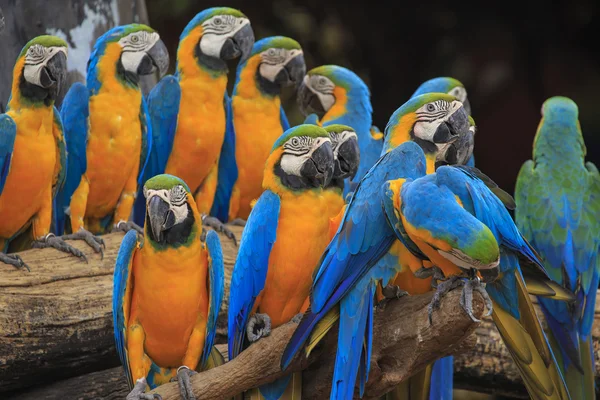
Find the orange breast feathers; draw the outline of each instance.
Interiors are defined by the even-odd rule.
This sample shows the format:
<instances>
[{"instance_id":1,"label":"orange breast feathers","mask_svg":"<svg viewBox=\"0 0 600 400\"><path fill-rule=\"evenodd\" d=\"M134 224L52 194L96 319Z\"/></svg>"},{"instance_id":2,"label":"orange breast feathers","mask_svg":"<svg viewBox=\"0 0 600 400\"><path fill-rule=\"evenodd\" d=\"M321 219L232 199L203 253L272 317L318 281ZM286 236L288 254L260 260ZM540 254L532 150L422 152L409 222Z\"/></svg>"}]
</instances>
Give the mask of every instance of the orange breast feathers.
<instances>
[{"instance_id":1,"label":"orange breast feathers","mask_svg":"<svg viewBox=\"0 0 600 400\"><path fill-rule=\"evenodd\" d=\"M312 274L328 242L329 218L323 211L327 206L321 191L307 191L300 195L289 194L282 196L276 240L270 255L266 283L257 304L257 312L266 313L270 316L273 328L290 321L297 313L301 312L307 300L312 282Z\"/></svg>"},{"instance_id":2,"label":"orange breast feathers","mask_svg":"<svg viewBox=\"0 0 600 400\"><path fill-rule=\"evenodd\" d=\"M190 337L199 320L206 322L208 312L207 271L207 253L201 246L200 239L195 239L190 246L156 252L148 243L136 253L134 260L134 285L132 297L130 324L137 320L145 332L144 352L160 367L177 367L183 364L190 341ZM203 345L196 349L199 358Z\"/></svg>"},{"instance_id":3,"label":"orange breast feathers","mask_svg":"<svg viewBox=\"0 0 600 400\"><path fill-rule=\"evenodd\" d=\"M0 239L9 239L28 223L39 212L42 207L51 207L51 190L57 161L56 143L53 133L53 126L54 116L52 107L28 108L21 108L17 97L13 96L10 104L11 110L6 113L16 122L17 131L9 174L6 180L0 199Z\"/></svg>"},{"instance_id":4,"label":"orange breast feathers","mask_svg":"<svg viewBox=\"0 0 600 400\"><path fill-rule=\"evenodd\" d=\"M224 139L226 120L224 105L224 99L227 83L227 75L214 76L199 66L195 58L194 46L198 43L203 30L199 27L191 32L180 44L177 55L180 76L181 98L176 131L172 151L167 164L165 173L171 174L179 177L185 181L191 189L194 194L209 173L212 168L216 166Z\"/></svg>"},{"instance_id":5,"label":"orange breast feathers","mask_svg":"<svg viewBox=\"0 0 600 400\"><path fill-rule=\"evenodd\" d=\"M251 210L250 202L260 196L263 190L262 185L264 167L273 145L283 132L280 117L281 102L278 96L269 97L264 95L259 91L255 78L256 71L260 62L260 55L256 55L249 60L245 68L240 74L240 79L236 86L236 92L232 98L233 118L236 140L236 160L238 171L238 179L236 184L240 194L238 214L232 217L247 219Z\"/></svg>"},{"instance_id":6,"label":"orange breast feathers","mask_svg":"<svg viewBox=\"0 0 600 400\"><path fill-rule=\"evenodd\" d=\"M127 181L139 166L142 139L141 134L140 115L141 93L139 89L127 86L118 80L116 66L121 53L120 47L116 42L107 46L105 54L98 65L99 77L102 84L97 94L90 97L89 137L86 152L88 165L86 175L90 184L90 188L87 200L86 217L102 218L114 210Z\"/></svg>"},{"instance_id":7,"label":"orange breast feathers","mask_svg":"<svg viewBox=\"0 0 600 400\"><path fill-rule=\"evenodd\" d=\"M326 202L327 208L326 214L328 215L330 223L329 224L329 240L331 240L335 235L342 221L343 217L346 207L346 205L343 199L343 193L341 189L335 188L330 188L323 191Z\"/></svg>"}]
</instances>

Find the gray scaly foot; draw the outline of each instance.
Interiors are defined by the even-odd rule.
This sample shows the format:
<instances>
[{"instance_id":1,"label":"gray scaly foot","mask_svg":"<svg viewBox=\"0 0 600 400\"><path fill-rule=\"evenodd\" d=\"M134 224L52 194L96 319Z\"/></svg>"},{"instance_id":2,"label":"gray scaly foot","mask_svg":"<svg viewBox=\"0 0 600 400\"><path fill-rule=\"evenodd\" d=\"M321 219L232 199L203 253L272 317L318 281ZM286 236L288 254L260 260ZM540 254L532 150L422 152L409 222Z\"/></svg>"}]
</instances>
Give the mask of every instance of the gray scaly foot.
<instances>
[{"instance_id":1,"label":"gray scaly foot","mask_svg":"<svg viewBox=\"0 0 600 400\"><path fill-rule=\"evenodd\" d=\"M83 252L72 246L68 244L60 237L58 237L51 233L50 233L45 236L39 239L35 240L32 244L32 248L53 248L62 252L68 253L78 257L83 260L87 263L88 262L87 258Z\"/></svg>"},{"instance_id":2,"label":"gray scaly foot","mask_svg":"<svg viewBox=\"0 0 600 400\"><path fill-rule=\"evenodd\" d=\"M444 274L441 269L436 266L426 268L422 267L418 270L414 272L414 276L420 279L424 279L432 277L432 287L436 288L439 281L444 281L446 278Z\"/></svg>"},{"instance_id":3,"label":"gray scaly foot","mask_svg":"<svg viewBox=\"0 0 600 400\"><path fill-rule=\"evenodd\" d=\"M404 296L408 295L408 292L400 289L398 285L389 284L382 288L382 293L385 298L378 303L377 306L378 309L384 309L388 302L393 299L398 299Z\"/></svg>"},{"instance_id":4,"label":"gray scaly foot","mask_svg":"<svg viewBox=\"0 0 600 400\"><path fill-rule=\"evenodd\" d=\"M158 394L145 394L146 384L146 378L142 378L137 380L135 385L132 391L126 396L126 400L162 400L162 397Z\"/></svg>"},{"instance_id":5,"label":"gray scaly foot","mask_svg":"<svg viewBox=\"0 0 600 400\"><path fill-rule=\"evenodd\" d=\"M212 228L216 231L225 234L225 236L232 240L237 247L237 240L233 232L228 229L219 219L206 215L202 215L202 224Z\"/></svg>"},{"instance_id":6,"label":"gray scaly foot","mask_svg":"<svg viewBox=\"0 0 600 400\"><path fill-rule=\"evenodd\" d=\"M192 387L190 381L190 376L197 374L197 372L190 369L186 366L180 366L177 371L177 379L180 391L180 395L183 400L197 400L193 392Z\"/></svg>"},{"instance_id":7,"label":"gray scaly foot","mask_svg":"<svg viewBox=\"0 0 600 400\"><path fill-rule=\"evenodd\" d=\"M117 223L113 226L112 232L127 232L131 230L135 230L138 234L143 235L143 228L131 221L126 221L122 220Z\"/></svg>"},{"instance_id":8,"label":"gray scaly foot","mask_svg":"<svg viewBox=\"0 0 600 400\"><path fill-rule=\"evenodd\" d=\"M491 315L492 311L492 302L485 288L485 283L482 283L478 276L473 278L467 281L464 285L460 300L460 305L474 322L480 322L480 320L475 317L473 313L473 292L479 292L482 296L485 302L486 307L488 311L485 316Z\"/></svg>"},{"instance_id":9,"label":"gray scaly foot","mask_svg":"<svg viewBox=\"0 0 600 400\"><path fill-rule=\"evenodd\" d=\"M31 271L29 267L22 259L19 255L15 254L7 254L0 252L0 262L11 265L19 269L24 268L28 270L26 271Z\"/></svg>"},{"instance_id":10,"label":"gray scaly foot","mask_svg":"<svg viewBox=\"0 0 600 400\"><path fill-rule=\"evenodd\" d=\"M464 285L464 278L457 276L453 276L448 279L439 283L437 286L437 289L428 307L428 315L430 324L432 324L432 317L433 311L439 309L440 304L442 297L446 295L451 290L460 286Z\"/></svg>"},{"instance_id":11,"label":"gray scaly foot","mask_svg":"<svg viewBox=\"0 0 600 400\"><path fill-rule=\"evenodd\" d=\"M240 226L244 227L245 226L247 221L241 218L237 218L235 219L228 224L235 226Z\"/></svg>"},{"instance_id":12,"label":"gray scaly foot","mask_svg":"<svg viewBox=\"0 0 600 400\"><path fill-rule=\"evenodd\" d=\"M84 240L96 253L100 253L102 259L103 257L103 251L106 247L103 239L99 237L94 235L90 232L84 229L81 229L75 233L64 235L62 237L63 240Z\"/></svg>"},{"instance_id":13,"label":"gray scaly foot","mask_svg":"<svg viewBox=\"0 0 600 400\"><path fill-rule=\"evenodd\" d=\"M266 314L261 314L257 313L250 317L247 326L246 331L248 339L251 343L256 341L262 337L268 336L271 332L271 321L270 317Z\"/></svg>"}]
</instances>

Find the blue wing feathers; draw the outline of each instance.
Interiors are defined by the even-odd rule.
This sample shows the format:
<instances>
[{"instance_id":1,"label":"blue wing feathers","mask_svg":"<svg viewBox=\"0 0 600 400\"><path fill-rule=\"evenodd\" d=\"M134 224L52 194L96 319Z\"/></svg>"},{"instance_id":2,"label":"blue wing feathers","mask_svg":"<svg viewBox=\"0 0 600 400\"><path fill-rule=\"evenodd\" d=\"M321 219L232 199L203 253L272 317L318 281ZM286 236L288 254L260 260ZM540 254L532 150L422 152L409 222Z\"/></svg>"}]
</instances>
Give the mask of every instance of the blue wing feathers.
<instances>
[{"instance_id":1,"label":"blue wing feathers","mask_svg":"<svg viewBox=\"0 0 600 400\"><path fill-rule=\"evenodd\" d=\"M0 195L2 192L9 173L12 156L17 129L16 125L12 118L5 114L1 114L0 117Z\"/></svg>"},{"instance_id":2,"label":"blue wing feathers","mask_svg":"<svg viewBox=\"0 0 600 400\"><path fill-rule=\"evenodd\" d=\"M232 192L235 184L238 178L238 172L236 158L236 142L231 99L226 95L224 99L224 103L226 112L226 132L219 159L218 170L217 187L213 204L210 214L223 222L227 222L229 218L229 211Z\"/></svg>"},{"instance_id":3,"label":"blue wing feathers","mask_svg":"<svg viewBox=\"0 0 600 400\"><path fill-rule=\"evenodd\" d=\"M429 396L429 400L451 400L453 397L453 356L448 356L435 361L432 369L430 389Z\"/></svg>"},{"instance_id":4,"label":"blue wing feathers","mask_svg":"<svg viewBox=\"0 0 600 400\"><path fill-rule=\"evenodd\" d=\"M284 109L283 106L280 106L280 122L284 133L286 131L290 128L290 124L289 123Z\"/></svg>"},{"instance_id":5,"label":"blue wing feathers","mask_svg":"<svg viewBox=\"0 0 600 400\"><path fill-rule=\"evenodd\" d=\"M229 359L235 358L242 350L245 334L245 327L256 298L264 287L271 250L276 240L276 233L278 224L280 205L279 197L267 189L261 196L252 210L242 235L241 241L231 280L230 297L228 315L228 343Z\"/></svg>"},{"instance_id":6,"label":"blue wing feathers","mask_svg":"<svg viewBox=\"0 0 600 400\"><path fill-rule=\"evenodd\" d=\"M216 333L217 318L221 307L224 290L224 274L223 255L219 236L215 231L211 230L207 232L206 241L209 257L209 285L210 291L209 296L210 300L205 343L202 355L201 365L205 366L213 346Z\"/></svg>"},{"instance_id":7,"label":"blue wing feathers","mask_svg":"<svg viewBox=\"0 0 600 400\"><path fill-rule=\"evenodd\" d=\"M137 245L137 232L131 229L124 237L118 252L114 273L112 306L113 316L113 324L116 348L122 365L124 369L126 378L129 384L130 389L133 388L133 384L129 367L127 352L127 341L126 337L127 323L125 316L130 305L130 299L125 298L128 285L131 285L132 262L132 258Z\"/></svg>"},{"instance_id":8,"label":"blue wing feathers","mask_svg":"<svg viewBox=\"0 0 600 400\"><path fill-rule=\"evenodd\" d=\"M67 154L66 173L66 177L64 185L60 191L56 195L54 208L55 216L55 224L56 234L61 235L65 232L66 215L65 211L70 205L71 197L79 185L82 177L85 173L87 169L87 163L86 152L88 136L89 100L89 92L86 86L80 82L76 82L71 87L67 93L63 101L60 112L60 117L62 121Z\"/></svg>"}]
</instances>

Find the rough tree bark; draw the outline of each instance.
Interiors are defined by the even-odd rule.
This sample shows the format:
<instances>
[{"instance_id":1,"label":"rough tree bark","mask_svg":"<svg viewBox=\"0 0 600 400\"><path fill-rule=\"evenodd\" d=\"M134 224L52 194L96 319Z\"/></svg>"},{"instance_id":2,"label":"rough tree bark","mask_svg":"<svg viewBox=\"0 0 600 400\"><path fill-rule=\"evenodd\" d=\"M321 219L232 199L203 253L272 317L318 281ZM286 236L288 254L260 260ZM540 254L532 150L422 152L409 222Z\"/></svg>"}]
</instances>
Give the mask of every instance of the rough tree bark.
<instances>
[{"instance_id":1,"label":"rough tree bark","mask_svg":"<svg viewBox=\"0 0 600 400\"><path fill-rule=\"evenodd\" d=\"M0 5L0 104L5 107L10 94L13 68L16 59L24 45L35 36L49 34L58 36L66 40L69 46L67 79L56 104L60 105L64 95L72 83L77 81L85 82L87 63L91 49L97 38L107 30L115 26L135 22L148 24L148 16L144 0L110 0L106 1L86 0L3 0ZM142 80L142 88L147 91L156 81L154 77Z\"/></svg>"}]
</instances>

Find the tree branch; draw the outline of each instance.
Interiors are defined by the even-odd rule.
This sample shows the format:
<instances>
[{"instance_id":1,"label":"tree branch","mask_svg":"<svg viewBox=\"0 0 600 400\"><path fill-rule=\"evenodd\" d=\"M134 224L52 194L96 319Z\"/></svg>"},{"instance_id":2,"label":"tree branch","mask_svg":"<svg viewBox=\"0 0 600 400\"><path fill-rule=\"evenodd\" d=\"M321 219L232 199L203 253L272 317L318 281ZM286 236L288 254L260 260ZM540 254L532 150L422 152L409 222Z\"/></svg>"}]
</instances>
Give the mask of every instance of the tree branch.
<instances>
[{"instance_id":1,"label":"tree branch","mask_svg":"<svg viewBox=\"0 0 600 400\"><path fill-rule=\"evenodd\" d=\"M460 290L454 290L443 299L440 309L433 314L433 326L429 324L427 310L432 294L408 297L392 301L382 310L376 310L374 320L373 356L371 362L371 373L367 385L365 399L375 399L437 358L462 350L460 345L474 330L478 324L472 321L459 306ZM280 368L280 357L296 326L291 322L274 330L271 335L253 344L236 358L217 368L195 375L191 379L196 399L224 399L281 377L288 373L304 370L303 398L315 399L327 397L330 391L337 340L337 329L331 330L307 360L299 355L285 373ZM176 382L160 386L154 391L162 396L164 400L179 399L179 391ZM484 308L482 298L477 294L474 303L475 316L481 316ZM470 341L469 347L474 345L474 341Z\"/></svg>"}]
</instances>

